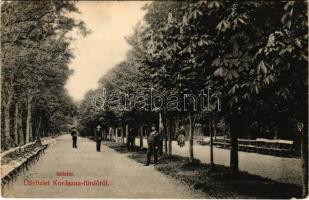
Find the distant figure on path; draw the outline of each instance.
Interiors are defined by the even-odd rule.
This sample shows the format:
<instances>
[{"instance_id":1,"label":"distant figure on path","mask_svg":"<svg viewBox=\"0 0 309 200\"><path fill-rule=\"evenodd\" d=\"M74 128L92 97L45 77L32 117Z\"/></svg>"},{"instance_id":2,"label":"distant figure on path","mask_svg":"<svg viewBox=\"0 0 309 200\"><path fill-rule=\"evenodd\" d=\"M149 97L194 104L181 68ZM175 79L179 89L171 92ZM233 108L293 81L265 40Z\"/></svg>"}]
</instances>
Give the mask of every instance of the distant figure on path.
<instances>
[{"instance_id":1,"label":"distant figure on path","mask_svg":"<svg viewBox=\"0 0 309 200\"><path fill-rule=\"evenodd\" d=\"M150 134L148 138L148 144L147 157L147 161L145 165L148 166L150 163L151 156L153 153L154 157L154 164L158 163L157 162L157 153L159 145L159 134L155 127L153 126L151 129L152 132Z\"/></svg>"},{"instance_id":2,"label":"distant figure on path","mask_svg":"<svg viewBox=\"0 0 309 200\"><path fill-rule=\"evenodd\" d=\"M102 133L102 130L100 125L98 125L95 131L96 143L96 148L97 152L100 152L101 150Z\"/></svg>"},{"instance_id":3,"label":"distant figure on path","mask_svg":"<svg viewBox=\"0 0 309 200\"><path fill-rule=\"evenodd\" d=\"M71 134L73 143L73 148L77 148L77 130L74 126L71 130Z\"/></svg>"},{"instance_id":4,"label":"distant figure on path","mask_svg":"<svg viewBox=\"0 0 309 200\"><path fill-rule=\"evenodd\" d=\"M179 132L177 139L177 142L180 147L183 147L185 144L185 130L183 126L181 126Z\"/></svg>"},{"instance_id":5,"label":"distant figure on path","mask_svg":"<svg viewBox=\"0 0 309 200\"><path fill-rule=\"evenodd\" d=\"M134 142L135 138L133 133L133 129L131 127L128 132L127 139L127 147L128 151L133 151L134 149Z\"/></svg>"}]
</instances>

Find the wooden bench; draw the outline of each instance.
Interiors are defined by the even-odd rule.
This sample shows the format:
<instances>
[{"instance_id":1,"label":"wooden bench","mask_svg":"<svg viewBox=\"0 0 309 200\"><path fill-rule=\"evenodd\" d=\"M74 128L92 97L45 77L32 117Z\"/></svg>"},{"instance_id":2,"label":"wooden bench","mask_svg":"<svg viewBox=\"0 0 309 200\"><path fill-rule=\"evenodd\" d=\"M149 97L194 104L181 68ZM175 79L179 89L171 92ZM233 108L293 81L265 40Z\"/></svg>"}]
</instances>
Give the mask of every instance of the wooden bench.
<instances>
[{"instance_id":1,"label":"wooden bench","mask_svg":"<svg viewBox=\"0 0 309 200\"><path fill-rule=\"evenodd\" d=\"M215 140L214 141L214 145L220 148L226 148L230 146L230 144L229 139L221 138L219 140L219 138Z\"/></svg>"},{"instance_id":2,"label":"wooden bench","mask_svg":"<svg viewBox=\"0 0 309 200\"><path fill-rule=\"evenodd\" d=\"M293 142L292 141L284 140L271 140L259 138L255 140L242 139L238 139L238 150L248 152L270 155L279 156L290 156L292 153L292 146ZM229 139L221 138L216 139L213 144L220 148L229 148L230 146L230 141Z\"/></svg>"},{"instance_id":3,"label":"wooden bench","mask_svg":"<svg viewBox=\"0 0 309 200\"><path fill-rule=\"evenodd\" d=\"M256 141L255 140L239 139L238 140L238 149L242 151L250 152L254 152L255 150Z\"/></svg>"},{"instance_id":4,"label":"wooden bench","mask_svg":"<svg viewBox=\"0 0 309 200\"><path fill-rule=\"evenodd\" d=\"M260 153L269 155L273 155L286 156L290 154L292 149L292 145L293 143L292 141L282 140L274 140L262 139L258 138L257 141L257 152Z\"/></svg>"}]
</instances>

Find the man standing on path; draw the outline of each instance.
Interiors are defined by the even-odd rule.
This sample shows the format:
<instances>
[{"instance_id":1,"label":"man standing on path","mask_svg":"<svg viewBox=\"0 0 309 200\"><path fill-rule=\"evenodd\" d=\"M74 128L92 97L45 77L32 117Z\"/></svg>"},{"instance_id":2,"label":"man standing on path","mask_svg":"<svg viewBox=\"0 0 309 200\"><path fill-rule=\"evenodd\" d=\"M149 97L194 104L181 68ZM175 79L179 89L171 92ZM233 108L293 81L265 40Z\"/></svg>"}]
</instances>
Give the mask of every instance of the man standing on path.
<instances>
[{"instance_id":1,"label":"man standing on path","mask_svg":"<svg viewBox=\"0 0 309 200\"><path fill-rule=\"evenodd\" d=\"M183 147L185 144L185 133L186 135L184 127L182 126L181 125L178 136L177 137L177 142L180 147Z\"/></svg>"},{"instance_id":2,"label":"man standing on path","mask_svg":"<svg viewBox=\"0 0 309 200\"><path fill-rule=\"evenodd\" d=\"M77 148L77 130L74 126L71 131L71 133L73 144L73 148Z\"/></svg>"},{"instance_id":3,"label":"man standing on path","mask_svg":"<svg viewBox=\"0 0 309 200\"><path fill-rule=\"evenodd\" d=\"M147 161L145 165L148 166L150 163L151 156L153 153L154 157L154 164L158 163L157 162L157 156L158 146L159 134L155 127L153 126L151 130L152 131L149 136L148 139L148 144L147 157Z\"/></svg>"},{"instance_id":4,"label":"man standing on path","mask_svg":"<svg viewBox=\"0 0 309 200\"><path fill-rule=\"evenodd\" d=\"M97 152L100 152L101 146L102 134L102 130L100 125L98 125L95 131L96 143L96 148Z\"/></svg>"},{"instance_id":5,"label":"man standing on path","mask_svg":"<svg viewBox=\"0 0 309 200\"><path fill-rule=\"evenodd\" d=\"M128 132L127 139L127 147L128 151L133 151L134 149L133 150L134 146L134 142L135 138L134 137L133 130L131 127Z\"/></svg>"}]
</instances>

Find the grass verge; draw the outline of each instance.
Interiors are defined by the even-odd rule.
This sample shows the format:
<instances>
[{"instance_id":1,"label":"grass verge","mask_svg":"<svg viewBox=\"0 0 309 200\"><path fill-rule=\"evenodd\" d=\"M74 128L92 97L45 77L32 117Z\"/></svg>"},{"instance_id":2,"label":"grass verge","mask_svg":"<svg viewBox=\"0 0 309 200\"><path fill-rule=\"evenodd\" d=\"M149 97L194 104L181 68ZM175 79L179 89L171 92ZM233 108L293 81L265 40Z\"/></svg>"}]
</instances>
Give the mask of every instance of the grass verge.
<instances>
[{"instance_id":1,"label":"grass verge","mask_svg":"<svg viewBox=\"0 0 309 200\"><path fill-rule=\"evenodd\" d=\"M228 167L220 165L215 165L214 169L208 164L204 164L197 160L192 163L189 163L188 159L184 157L176 156L169 157L165 155L160 157L157 165L155 165L155 169L168 176L176 179L189 186L191 190L198 190L206 194L204 196L211 196L217 198L247 198L254 199L252 198L273 199L280 199L301 198L301 187L291 184L282 183L258 176L250 174L246 172L241 172L236 176L232 176ZM135 148L134 152L128 152L126 146L122 144L111 142L102 143L120 153L127 154L128 157L140 163L145 163L146 159L146 149Z\"/></svg>"}]
</instances>

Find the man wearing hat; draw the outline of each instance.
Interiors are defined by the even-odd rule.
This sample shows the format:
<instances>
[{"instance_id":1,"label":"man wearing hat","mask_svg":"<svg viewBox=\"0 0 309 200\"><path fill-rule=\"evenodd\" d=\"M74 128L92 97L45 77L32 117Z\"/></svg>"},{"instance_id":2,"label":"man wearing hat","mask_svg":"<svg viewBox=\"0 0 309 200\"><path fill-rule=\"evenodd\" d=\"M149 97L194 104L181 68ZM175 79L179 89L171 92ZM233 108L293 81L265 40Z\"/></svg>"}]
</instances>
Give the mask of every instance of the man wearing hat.
<instances>
[{"instance_id":1,"label":"man wearing hat","mask_svg":"<svg viewBox=\"0 0 309 200\"><path fill-rule=\"evenodd\" d=\"M186 133L184 127L185 126L181 126L177 137L177 142L180 147L183 147L185 144L185 137Z\"/></svg>"},{"instance_id":2,"label":"man wearing hat","mask_svg":"<svg viewBox=\"0 0 309 200\"><path fill-rule=\"evenodd\" d=\"M153 153L154 157L154 164L158 163L157 162L157 153L159 144L158 143L159 138L159 134L155 127L154 126L151 128L151 132L148 138L148 142L147 157L147 161L145 165L148 166L150 163L151 156Z\"/></svg>"},{"instance_id":3,"label":"man wearing hat","mask_svg":"<svg viewBox=\"0 0 309 200\"><path fill-rule=\"evenodd\" d=\"M74 126L71 130L71 134L73 143L73 148L77 148L77 130Z\"/></svg>"},{"instance_id":4,"label":"man wearing hat","mask_svg":"<svg viewBox=\"0 0 309 200\"><path fill-rule=\"evenodd\" d=\"M131 129L130 127L127 135L127 147L128 151L133 151L134 149L134 141L135 139L133 131L132 127Z\"/></svg>"},{"instance_id":5,"label":"man wearing hat","mask_svg":"<svg viewBox=\"0 0 309 200\"><path fill-rule=\"evenodd\" d=\"M100 152L101 146L102 134L102 130L100 125L98 125L95 130L96 144L96 148L97 152Z\"/></svg>"}]
</instances>

